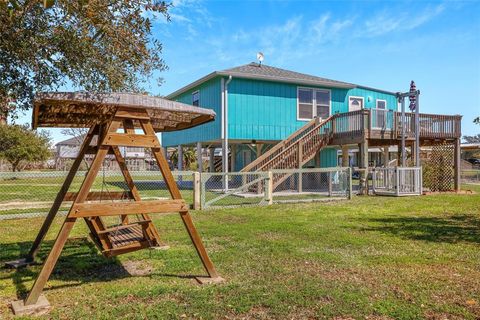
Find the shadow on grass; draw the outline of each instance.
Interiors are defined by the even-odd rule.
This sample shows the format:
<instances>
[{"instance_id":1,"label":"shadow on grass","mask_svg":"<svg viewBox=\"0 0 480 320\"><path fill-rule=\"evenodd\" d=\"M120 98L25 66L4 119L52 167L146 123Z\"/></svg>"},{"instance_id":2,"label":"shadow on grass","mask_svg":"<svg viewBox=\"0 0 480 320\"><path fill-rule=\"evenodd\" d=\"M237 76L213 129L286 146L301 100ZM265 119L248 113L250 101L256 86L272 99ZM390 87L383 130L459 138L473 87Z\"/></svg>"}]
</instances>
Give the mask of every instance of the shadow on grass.
<instances>
[{"instance_id":1,"label":"shadow on grass","mask_svg":"<svg viewBox=\"0 0 480 320\"><path fill-rule=\"evenodd\" d=\"M370 219L367 221L372 222L377 226L361 229L365 231L373 231L385 233L389 233L402 238L414 240L437 242L456 243L461 242L480 243L480 218L469 215L457 215L443 218L435 217L390 217Z\"/></svg>"},{"instance_id":2,"label":"shadow on grass","mask_svg":"<svg viewBox=\"0 0 480 320\"><path fill-rule=\"evenodd\" d=\"M76 238L68 240L52 273L49 280L60 280L67 283L65 284L48 287L56 289L66 287L76 286L81 283L110 281L131 276L129 272L124 268L116 258L106 258L101 255L95 245L85 238ZM3 279L11 278L16 288L18 298L25 298L30 289L30 284L26 287L25 282L36 279L41 269L41 264L38 263L31 266L14 270L4 273ZM33 242L18 242L20 243L2 244L0 252L0 261L4 262L17 259L26 256ZM36 260L44 262L54 242L45 240Z\"/></svg>"}]
</instances>

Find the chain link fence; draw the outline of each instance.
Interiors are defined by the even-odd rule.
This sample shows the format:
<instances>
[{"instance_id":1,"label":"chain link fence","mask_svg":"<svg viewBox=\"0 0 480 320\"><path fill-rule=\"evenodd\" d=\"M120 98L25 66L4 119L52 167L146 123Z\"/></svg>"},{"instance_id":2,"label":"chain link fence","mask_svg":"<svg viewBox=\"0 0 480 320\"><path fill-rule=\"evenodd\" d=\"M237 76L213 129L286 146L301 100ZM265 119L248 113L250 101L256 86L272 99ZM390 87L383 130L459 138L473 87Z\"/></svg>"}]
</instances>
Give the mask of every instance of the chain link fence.
<instances>
[{"instance_id":1,"label":"chain link fence","mask_svg":"<svg viewBox=\"0 0 480 320\"><path fill-rule=\"evenodd\" d=\"M480 170L462 170L461 173L461 183L468 184L480 184Z\"/></svg>"},{"instance_id":2,"label":"chain link fence","mask_svg":"<svg viewBox=\"0 0 480 320\"><path fill-rule=\"evenodd\" d=\"M284 170L272 170L272 178L273 194L272 192L273 203L304 202L323 201L333 199L342 199L351 198L352 194L351 168L310 168L308 169Z\"/></svg>"},{"instance_id":3,"label":"chain link fence","mask_svg":"<svg viewBox=\"0 0 480 320\"><path fill-rule=\"evenodd\" d=\"M239 172L237 173L202 173L200 178L201 188L201 209L216 208L223 208L243 206L257 206L268 205L270 200L269 195L269 172Z\"/></svg>"},{"instance_id":4,"label":"chain link fence","mask_svg":"<svg viewBox=\"0 0 480 320\"><path fill-rule=\"evenodd\" d=\"M189 171L172 171L174 178L186 203L196 209L223 208L246 206L261 206L275 203L317 201L328 199L347 198L351 197L351 176L349 168L332 168L316 169L280 170L266 172L200 173ZM0 220L40 217L46 216L67 176L68 172L51 171L49 172L0 172ZM170 195L161 173L157 171L130 171L131 175L142 200L155 200L170 199ZM129 189L120 171L105 171L101 170L93 183L91 191L96 193L104 202L123 200L117 194L128 193ZM69 194L77 192L86 175L86 171L81 171L76 174L69 189ZM70 207L74 196L70 195L65 198L59 211L60 214L65 214Z\"/></svg>"},{"instance_id":5,"label":"chain link fence","mask_svg":"<svg viewBox=\"0 0 480 320\"><path fill-rule=\"evenodd\" d=\"M56 196L63 184L68 172L52 171L50 172L0 172L0 220L23 218L41 217L47 214ZM142 200L150 200L171 199L160 171L129 171ZM123 175L118 171L100 171L92 186L91 191L103 193L104 201L109 201L110 196L117 192L128 191ZM193 205L193 171L173 171L172 173L186 203ZM79 171L75 176L68 192L77 192L86 174L86 171ZM64 201L59 212L65 214L70 207L71 201Z\"/></svg>"}]
</instances>

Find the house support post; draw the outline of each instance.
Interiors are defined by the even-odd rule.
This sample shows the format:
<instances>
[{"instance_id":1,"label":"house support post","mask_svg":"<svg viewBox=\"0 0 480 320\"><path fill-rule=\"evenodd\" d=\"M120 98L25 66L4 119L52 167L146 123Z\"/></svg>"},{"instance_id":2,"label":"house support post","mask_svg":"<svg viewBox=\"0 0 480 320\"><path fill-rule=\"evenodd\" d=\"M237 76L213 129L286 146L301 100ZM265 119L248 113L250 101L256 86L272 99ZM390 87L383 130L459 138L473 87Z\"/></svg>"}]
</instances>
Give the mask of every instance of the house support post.
<instances>
[{"instance_id":1,"label":"house support post","mask_svg":"<svg viewBox=\"0 0 480 320\"><path fill-rule=\"evenodd\" d=\"M215 172L215 170L214 155L215 149L212 145L209 149L209 171L211 172Z\"/></svg>"},{"instance_id":2,"label":"house support post","mask_svg":"<svg viewBox=\"0 0 480 320\"><path fill-rule=\"evenodd\" d=\"M384 167L388 167L389 165L389 160L390 162L389 155L389 146L384 146L383 153L384 163Z\"/></svg>"},{"instance_id":3,"label":"house support post","mask_svg":"<svg viewBox=\"0 0 480 320\"><path fill-rule=\"evenodd\" d=\"M459 192L461 188L461 154L460 139L456 139L455 141L454 154L454 188L456 192Z\"/></svg>"},{"instance_id":4,"label":"house support post","mask_svg":"<svg viewBox=\"0 0 480 320\"><path fill-rule=\"evenodd\" d=\"M348 146L342 146L342 167L349 167L349 150Z\"/></svg>"},{"instance_id":5,"label":"house support post","mask_svg":"<svg viewBox=\"0 0 480 320\"><path fill-rule=\"evenodd\" d=\"M182 145L178 145L178 149L177 156L178 154L178 159L177 163L178 171L182 171L183 169L183 149Z\"/></svg>"},{"instance_id":6,"label":"house support post","mask_svg":"<svg viewBox=\"0 0 480 320\"><path fill-rule=\"evenodd\" d=\"M303 144L301 140L300 140L298 144L298 168L301 169L302 169L303 150ZM298 191L299 193L303 192L303 180L301 170L299 170L298 175Z\"/></svg>"},{"instance_id":7,"label":"house support post","mask_svg":"<svg viewBox=\"0 0 480 320\"><path fill-rule=\"evenodd\" d=\"M237 145L235 144L231 144L231 153L230 170L232 172L236 172L236 155Z\"/></svg>"},{"instance_id":8,"label":"house support post","mask_svg":"<svg viewBox=\"0 0 480 320\"><path fill-rule=\"evenodd\" d=\"M359 183L360 190L359 194L364 195L368 194L368 140L365 139L364 142L363 142L359 144L360 164L359 166L361 170L360 175L360 185Z\"/></svg>"},{"instance_id":9,"label":"house support post","mask_svg":"<svg viewBox=\"0 0 480 320\"><path fill-rule=\"evenodd\" d=\"M203 170L203 165L202 150L202 146L201 142L197 142L196 150L197 156L197 170L198 172L202 172Z\"/></svg>"},{"instance_id":10,"label":"house support post","mask_svg":"<svg viewBox=\"0 0 480 320\"><path fill-rule=\"evenodd\" d=\"M228 191L228 174L227 174L229 170L228 169L228 141L227 139L223 139L222 142L222 171L224 174L223 183L223 187L225 191Z\"/></svg>"}]
</instances>

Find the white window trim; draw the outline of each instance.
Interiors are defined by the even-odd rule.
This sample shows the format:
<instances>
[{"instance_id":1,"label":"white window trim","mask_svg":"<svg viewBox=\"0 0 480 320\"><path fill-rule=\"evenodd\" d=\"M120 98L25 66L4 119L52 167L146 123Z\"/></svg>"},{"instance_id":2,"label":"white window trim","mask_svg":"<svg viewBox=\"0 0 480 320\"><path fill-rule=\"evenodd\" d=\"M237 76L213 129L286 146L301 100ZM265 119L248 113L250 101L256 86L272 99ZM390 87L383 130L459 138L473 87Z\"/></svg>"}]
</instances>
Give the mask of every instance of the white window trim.
<instances>
[{"instance_id":1,"label":"white window trim","mask_svg":"<svg viewBox=\"0 0 480 320\"><path fill-rule=\"evenodd\" d=\"M376 99L376 109L379 109L378 106L378 102L382 101L383 102L385 103L385 109L380 109L381 110L388 110L387 101L388 100L382 99Z\"/></svg>"},{"instance_id":2,"label":"white window trim","mask_svg":"<svg viewBox=\"0 0 480 320\"><path fill-rule=\"evenodd\" d=\"M192 106L193 104L193 96L196 94L198 94L198 102L200 105L200 92L199 90L195 90L197 91L193 91L191 94L192 100ZM199 104L198 107L200 106Z\"/></svg>"},{"instance_id":3,"label":"white window trim","mask_svg":"<svg viewBox=\"0 0 480 320\"><path fill-rule=\"evenodd\" d=\"M362 109L365 109L365 101L364 97L358 96L348 96L348 110L350 113L350 98L352 98L362 100Z\"/></svg>"},{"instance_id":4,"label":"white window trim","mask_svg":"<svg viewBox=\"0 0 480 320\"><path fill-rule=\"evenodd\" d=\"M309 87L297 87L297 99L296 97L297 102L296 107L296 111L297 121L310 121L314 118L316 117L316 96L315 92L318 91L328 92L329 94L329 115L333 114L332 113L332 100L331 91L330 89L326 89ZM310 118L300 118L299 115L299 90L313 90L312 108L313 108L312 112L313 118L309 119Z\"/></svg>"}]
</instances>

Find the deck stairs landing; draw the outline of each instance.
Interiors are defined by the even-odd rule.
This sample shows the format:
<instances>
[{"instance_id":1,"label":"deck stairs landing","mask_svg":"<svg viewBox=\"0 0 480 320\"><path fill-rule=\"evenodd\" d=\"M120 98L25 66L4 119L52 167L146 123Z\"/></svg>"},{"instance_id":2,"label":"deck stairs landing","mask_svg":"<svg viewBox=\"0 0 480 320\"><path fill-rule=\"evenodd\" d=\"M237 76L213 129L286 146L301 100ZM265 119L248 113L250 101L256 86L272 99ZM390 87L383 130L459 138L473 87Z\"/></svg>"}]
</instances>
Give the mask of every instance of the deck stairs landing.
<instances>
[{"instance_id":1,"label":"deck stairs landing","mask_svg":"<svg viewBox=\"0 0 480 320\"><path fill-rule=\"evenodd\" d=\"M323 120L316 118L312 120L266 152L241 170L241 172L251 172L266 171L280 169L296 169L300 168L309 161L314 158L317 153L323 148L328 145L332 138L333 134L333 116ZM273 178L273 187L274 189L291 175L291 173L275 174Z\"/></svg>"}]
</instances>

